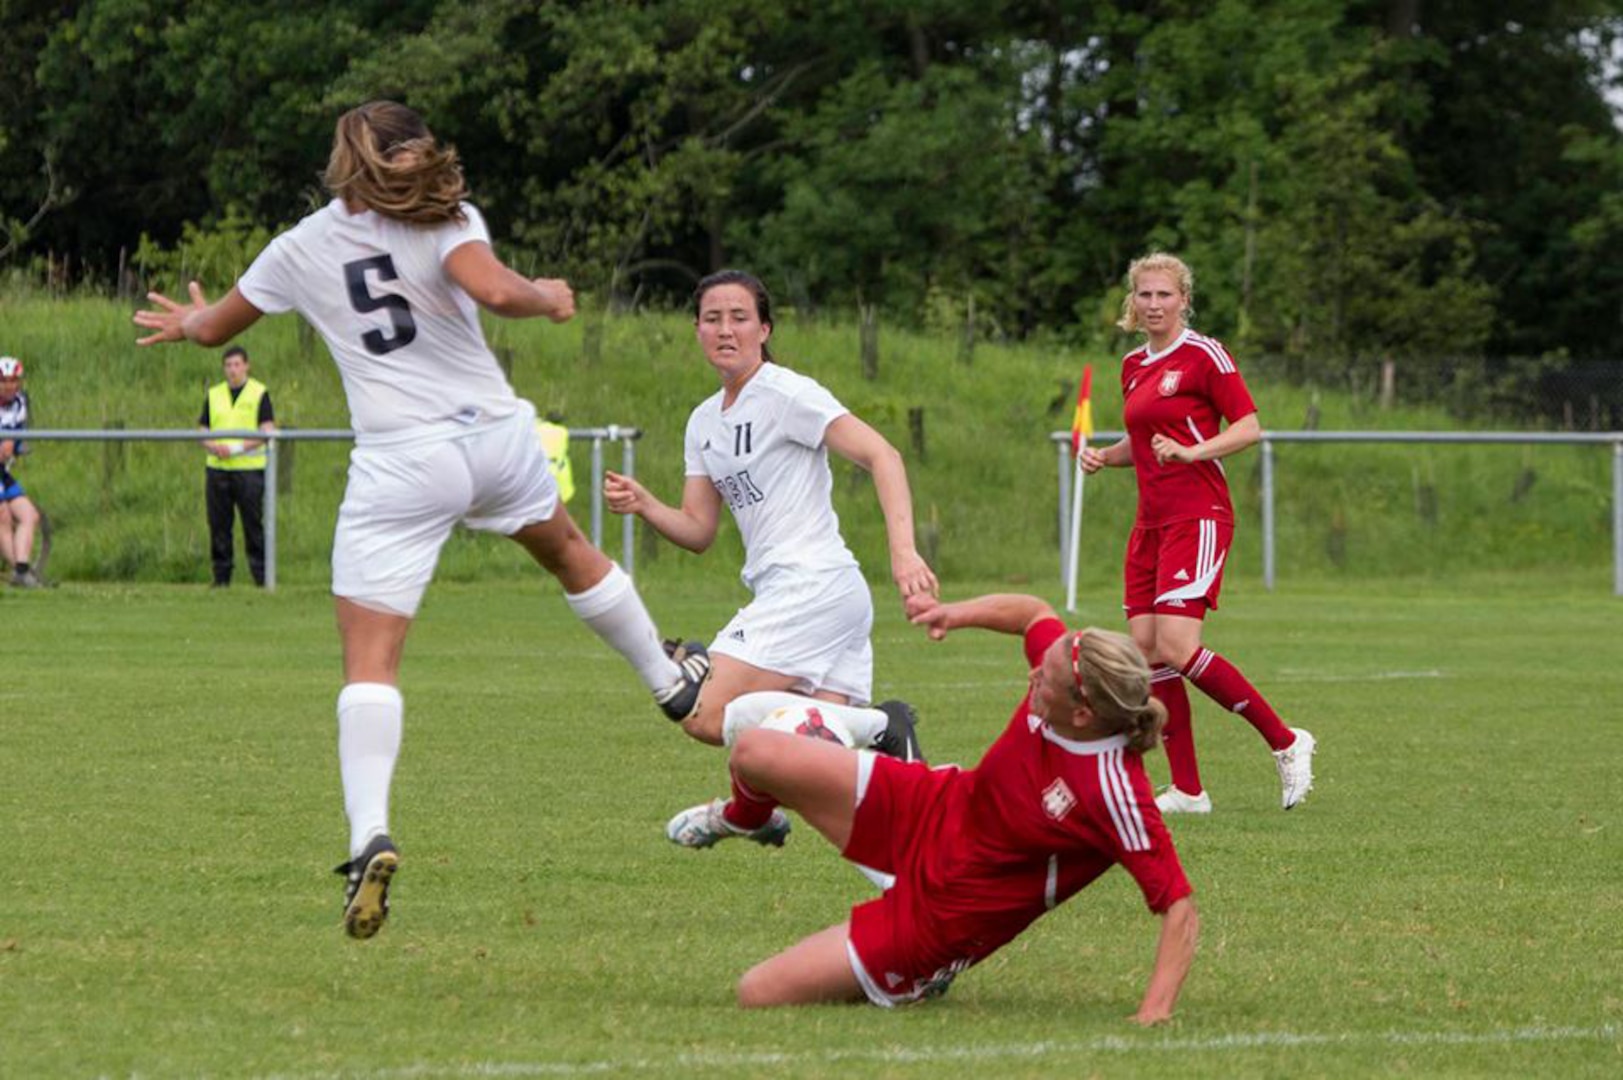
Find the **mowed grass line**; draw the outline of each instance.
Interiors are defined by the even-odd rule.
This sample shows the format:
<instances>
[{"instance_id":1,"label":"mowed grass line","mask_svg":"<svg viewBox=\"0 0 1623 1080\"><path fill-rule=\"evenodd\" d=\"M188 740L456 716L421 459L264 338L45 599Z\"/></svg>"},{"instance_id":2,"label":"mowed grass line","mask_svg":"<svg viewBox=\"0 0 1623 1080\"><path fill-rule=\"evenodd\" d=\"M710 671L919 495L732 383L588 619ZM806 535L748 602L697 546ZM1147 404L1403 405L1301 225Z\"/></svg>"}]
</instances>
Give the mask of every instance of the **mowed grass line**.
<instances>
[{"instance_id":1,"label":"mowed grass line","mask_svg":"<svg viewBox=\"0 0 1623 1080\"><path fill-rule=\"evenodd\" d=\"M406 856L389 928L366 945L344 940L337 919L344 837L331 711L339 680L329 601L320 589L216 593L185 587L81 587L0 596L10 646L0 705L0 837L0 1076L938 1075L945 1068L1040 1076L1079 1068L1106 1075L1614 1075L1623 1061L1620 911L1623 659L1618 602L1547 582L1470 593L1326 587L1267 595L1236 581L1208 637L1323 744L1318 790L1300 812L1281 813L1271 760L1245 723L1197 701L1202 764L1218 813L1173 825L1205 917L1202 951L1174 1026L1146 1034L1126 1025L1151 963L1156 926L1127 877L1115 872L963 979L942 1002L893 1014L859 1007L743 1015L731 1002L732 982L749 964L839 917L868 887L803 826L781 852L734 844L701 854L671 848L660 831L670 812L723 790L722 754L686 740L654 711L629 671L569 616L552 585L436 585L408 647L406 736L392 820ZM910 629L880 590L876 693L916 701L932 758L972 762L1007 719L1023 677L1013 639L967 633L933 645ZM666 632L709 635L743 598L737 589L652 583L646 597ZM1080 617L1110 627L1120 616L1101 596Z\"/></svg>"}]
</instances>

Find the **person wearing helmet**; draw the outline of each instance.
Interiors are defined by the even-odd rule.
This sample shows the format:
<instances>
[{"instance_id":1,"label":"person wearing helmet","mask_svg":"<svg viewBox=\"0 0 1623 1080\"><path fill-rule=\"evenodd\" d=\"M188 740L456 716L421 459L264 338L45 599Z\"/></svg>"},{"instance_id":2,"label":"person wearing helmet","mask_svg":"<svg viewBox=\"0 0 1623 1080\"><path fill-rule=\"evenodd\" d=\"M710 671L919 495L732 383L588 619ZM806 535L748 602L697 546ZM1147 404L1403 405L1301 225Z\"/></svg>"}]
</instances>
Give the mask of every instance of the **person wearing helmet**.
<instances>
[{"instance_id":1,"label":"person wearing helmet","mask_svg":"<svg viewBox=\"0 0 1623 1080\"><path fill-rule=\"evenodd\" d=\"M24 370L22 361L14 357L0 357L0 559L13 566L12 585L24 588L40 588L44 583L31 564L34 537L39 521L39 513L10 470L16 456L25 449L23 442L12 434L26 429L29 418L28 395L20 388Z\"/></svg>"}]
</instances>

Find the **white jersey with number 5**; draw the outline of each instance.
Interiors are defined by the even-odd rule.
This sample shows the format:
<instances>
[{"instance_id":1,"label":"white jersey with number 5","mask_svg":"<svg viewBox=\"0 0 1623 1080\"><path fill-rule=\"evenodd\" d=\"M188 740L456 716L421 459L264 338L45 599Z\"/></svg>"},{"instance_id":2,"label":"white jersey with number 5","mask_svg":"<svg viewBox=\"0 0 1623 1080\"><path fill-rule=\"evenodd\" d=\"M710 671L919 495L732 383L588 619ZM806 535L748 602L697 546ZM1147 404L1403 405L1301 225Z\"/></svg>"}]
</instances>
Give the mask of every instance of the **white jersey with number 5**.
<instances>
[{"instance_id":1,"label":"white jersey with number 5","mask_svg":"<svg viewBox=\"0 0 1623 1080\"><path fill-rule=\"evenodd\" d=\"M441 264L462 243L490 240L482 215L469 203L461 204L467 220L428 226L414 225L366 210L351 214L337 198L270 242L238 282L239 292L255 307L268 314L297 310L322 335L340 371L357 440L451 421L467 424L511 416L521 405L484 339L475 301L450 278Z\"/></svg>"},{"instance_id":2,"label":"white jersey with number 5","mask_svg":"<svg viewBox=\"0 0 1623 1080\"><path fill-rule=\"evenodd\" d=\"M741 577L751 591L768 571L778 569L821 571L858 565L843 540L832 501L832 476L823 437L829 424L848 412L825 388L811 379L768 361L757 370L730 407L723 409L721 390L692 410L685 433L685 475L708 477L737 521L747 557Z\"/></svg>"}]
</instances>

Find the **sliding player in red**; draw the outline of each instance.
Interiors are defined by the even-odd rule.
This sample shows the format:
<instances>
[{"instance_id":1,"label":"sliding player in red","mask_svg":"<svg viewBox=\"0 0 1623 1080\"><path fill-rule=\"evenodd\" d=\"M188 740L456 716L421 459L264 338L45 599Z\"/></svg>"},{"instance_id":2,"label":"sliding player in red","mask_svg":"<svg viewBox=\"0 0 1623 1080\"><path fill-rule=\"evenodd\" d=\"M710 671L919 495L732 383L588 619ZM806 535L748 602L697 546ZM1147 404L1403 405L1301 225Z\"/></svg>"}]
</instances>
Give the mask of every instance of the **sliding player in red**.
<instances>
[{"instance_id":1,"label":"sliding player in red","mask_svg":"<svg viewBox=\"0 0 1623 1080\"><path fill-rule=\"evenodd\" d=\"M941 995L957 975L1005 945L1035 921L1119 863L1133 876L1162 925L1153 970L1134 1020L1148 1025L1169 1019L1195 952L1199 922L1191 890L1155 804L1140 755L1157 741L1165 709L1150 696L1150 670L1136 646L1124 635L1093 629L1068 631L1044 602L1030 596L994 595L943 605L924 593L908 600L912 620L938 639L957 628L976 627L1024 636L1027 689L1000 737L974 769L936 768L768 729L745 731L733 747L734 805L764 821L780 802L796 811L852 861L896 876L884 895L853 907L850 918L813 935L746 972L737 989L746 1007L868 1000L887 1007Z\"/></svg>"}]
</instances>

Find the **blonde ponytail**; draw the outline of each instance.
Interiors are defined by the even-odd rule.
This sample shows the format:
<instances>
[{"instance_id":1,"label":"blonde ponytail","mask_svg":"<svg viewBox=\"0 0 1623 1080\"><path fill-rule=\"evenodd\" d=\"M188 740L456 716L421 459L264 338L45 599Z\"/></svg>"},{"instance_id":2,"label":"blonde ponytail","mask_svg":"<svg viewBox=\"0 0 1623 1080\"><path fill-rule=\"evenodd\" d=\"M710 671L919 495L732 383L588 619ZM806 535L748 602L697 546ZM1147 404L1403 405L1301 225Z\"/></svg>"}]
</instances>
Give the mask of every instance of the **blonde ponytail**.
<instances>
[{"instance_id":1,"label":"blonde ponytail","mask_svg":"<svg viewBox=\"0 0 1623 1080\"><path fill-rule=\"evenodd\" d=\"M1082 686L1090 710L1110 732L1126 735L1130 748L1142 754L1157 746L1166 717L1165 707L1150 695L1150 670L1142 654L1129 637L1115 632L1089 628L1082 631L1079 657Z\"/></svg>"}]
</instances>

